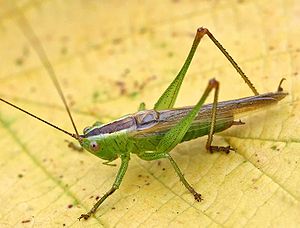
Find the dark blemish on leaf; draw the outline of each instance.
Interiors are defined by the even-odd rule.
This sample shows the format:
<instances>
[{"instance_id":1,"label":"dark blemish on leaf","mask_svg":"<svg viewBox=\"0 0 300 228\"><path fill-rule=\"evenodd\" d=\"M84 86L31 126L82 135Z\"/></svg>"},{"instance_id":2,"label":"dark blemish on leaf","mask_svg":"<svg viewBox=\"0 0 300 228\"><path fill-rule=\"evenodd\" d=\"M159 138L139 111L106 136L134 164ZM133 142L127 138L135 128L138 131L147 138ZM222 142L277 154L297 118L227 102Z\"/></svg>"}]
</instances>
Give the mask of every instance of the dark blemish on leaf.
<instances>
[{"instance_id":1,"label":"dark blemish on leaf","mask_svg":"<svg viewBox=\"0 0 300 228\"><path fill-rule=\"evenodd\" d=\"M110 209L114 210L117 208L113 207Z\"/></svg>"},{"instance_id":2,"label":"dark blemish on leaf","mask_svg":"<svg viewBox=\"0 0 300 228\"><path fill-rule=\"evenodd\" d=\"M68 101L69 99L68 103L70 107L74 106L76 103L73 99L72 95L68 94L67 97Z\"/></svg>"},{"instance_id":3,"label":"dark blemish on leaf","mask_svg":"<svg viewBox=\"0 0 300 228\"><path fill-rule=\"evenodd\" d=\"M298 72L294 72L293 75L296 76L298 75Z\"/></svg>"},{"instance_id":4,"label":"dark blemish on leaf","mask_svg":"<svg viewBox=\"0 0 300 228\"><path fill-rule=\"evenodd\" d=\"M130 69L128 68L127 67L121 75L121 77L125 77L130 73Z\"/></svg>"},{"instance_id":5,"label":"dark blemish on leaf","mask_svg":"<svg viewBox=\"0 0 300 228\"><path fill-rule=\"evenodd\" d=\"M273 150L276 150L277 149L276 145L275 145L271 146L272 151Z\"/></svg>"},{"instance_id":6,"label":"dark blemish on leaf","mask_svg":"<svg viewBox=\"0 0 300 228\"><path fill-rule=\"evenodd\" d=\"M135 202L136 199L134 197L132 201Z\"/></svg>"},{"instance_id":7,"label":"dark blemish on leaf","mask_svg":"<svg viewBox=\"0 0 300 228\"><path fill-rule=\"evenodd\" d=\"M64 226L66 226L65 222L63 225Z\"/></svg>"},{"instance_id":8,"label":"dark blemish on leaf","mask_svg":"<svg viewBox=\"0 0 300 228\"><path fill-rule=\"evenodd\" d=\"M120 44L122 42L122 38L116 38L112 40L112 43L115 45Z\"/></svg>"},{"instance_id":9,"label":"dark blemish on leaf","mask_svg":"<svg viewBox=\"0 0 300 228\"><path fill-rule=\"evenodd\" d=\"M95 101L93 102L97 101L97 100L99 96L100 95L98 91L95 91L92 95L92 99Z\"/></svg>"},{"instance_id":10,"label":"dark blemish on leaf","mask_svg":"<svg viewBox=\"0 0 300 228\"><path fill-rule=\"evenodd\" d=\"M72 203L71 205L70 203L68 206L69 209L73 207Z\"/></svg>"},{"instance_id":11,"label":"dark blemish on leaf","mask_svg":"<svg viewBox=\"0 0 300 228\"><path fill-rule=\"evenodd\" d=\"M149 182L145 184L148 186L151 184Z\"/></svg>"},{"instance_id":12,"label":"dark blemish on leaf","mask_svg":"<svg viewBox=\"0 0 300 228\"><path fill-rule=\"evenodd\" d=\"M59 178L62 179L63 177L63 175L60 175Z\"/></svg>"},{"instance_id":13,"label":"dark blemish on leaf","mask_svg":"<svg viewBox=\"0 0 300 228\"><path fill-rule=\"evenodd\" d=\"M255 153L254 155L257 157L258 155Z\"/></svg>"},{"instance_id":14,"label":"dark blemish on leaf","mask_svg":"<svg viewBox=\"0 0 300 228\"><path fill-rule=\"evenodd\" d=\"M115 84L119 87L120 91L120 95L124 95L127 94L126 84L122 81L116 81Z\"/></svg>"},{"instance_id":15,"label":"dark blemish on leaf","mask_svg":"<svg viewBox=\"0 0 300 228\"><path fill-rule=\"evenodd\" d=\"M96 196L95 200L97 200L101 197L98 196Z\"/></svg>"},{"instance_id":16,"label":"dark blemish on leaf","mask_svg":"<svg viewBox=\"0 0 300 228\"><path fill-rule=\"evenodd\" d=\"M29 219L25 220L24 220L20 223L28 223L32 221Z\"/></svg>"},{"instance_id":17,"label":"dark blemish on leaf","mask_svg":"<svg viewBox=\"0 0 300 228\"><path fill-rule=\"evenodd\" d=\"M257 160L258 164L260 161L261 160Z\"/></svg>"},{"instance_id":18,"label":"dark blemish on leaf","mask_svg":"<svg viewBox=\"0 0 300 228\"><path fill-rule=\"evenodd\" d=\"M158 161L157 164L159 167L161 165L161 161Z\"/></svg>"},{"instance_id":19,"label":"dark blemish on leaf","mask_svg":"<svg viewBox=\"0 0 300 228\"><path fill-rule=\"evenodd\" d=\"M140 174L137 176L140 178L143 176Z\"/></svg>"},{"instance_id":20,"label":"dark blemish on leaf","mask_svg":"<svg viewBox=\"0 0 300 228\"><path fill-rule=\"evenodd\" d=\"M165 168L162 168L163 171L165 171Z\"/></svg>"},{"instance_id":21,"label":"dark blemish on leaf","mask_svg":"<svg viewBox=\"0 0 300 228\"><path fill-rule=\"evenodd\" d=\"M174 53L170 51L171 52L168 52L167 56L170 58L174 56Z\"/></svg>"},{"instance_id":22,"label":"dark blemish on leaf","mask_svg":"<svg viewBox=\"0 0 300 228\"><path fill-rule=\"evenodd\" d=\"M77 144L76 144L73 142L66 140L64 141L68 143L68 147L73 150L79 152L83 152L83 147L82 147Z\"/></svg>"},{"instance_id":23,"label":"dark blemish on leaf","mask_svg":"<svg viewBox=\"0 0 300 228\"><path fill-rule=\"evenodd\" d=\"M94 196L92 195L88 198L92 199Z\"/></svg>"},{"instance_id":24,"label":"dark blemish on leaf","mask_svg":"<svg viewBox=\"0 0 300 228\"><path fill-rule=\"evenodd\" d=\"M160 45L161 48L165 48L167 45L167 43L166 42L162 42Z\"/></svg>"},{"instance_id":25,"label":"dark blemish on leaf","mask_svg":"<svg viewBox=\"0 0 300 228\"><path fill-rule=\"evenodd\" d=\"M149 83L157 78L157 76L155 75L153 75L145 79L145 81L144 81L139 85L137 81L135 81L134 85L136 88L137 86L139 90L143 90Z\"/></svg>"},{"instance_id":26,"label":"dark blemish on leaf","mask_svg":"<svg viewBox=\"0 0 300 228\"><path fill-rule=\"evenodd\" d=\"M174 31L171 33L172 38L173 37L177 37L178 35L178 33Z\"/></svg>"},{"instance_id":27,"label":"dark blemish on leaf","mask_svg":"<svg viewBox=\"0 0 300 228\"><path fill-rule=\"evenodd\" d=\"M147 28L146 27L142 27L139 29L139 33L142 34L146 33L147 32Z\"/></svg>"},{"instance_id":28,"label":"dark blemish on leaf","mask_svg":"<svg viewBox=\"0 0 300 228\"><path fill-rule=\"evenodd\" d=\"M60 51L62 55L66 55L68 52L68 51L67 47L62 47Z\"/></svg>"},{"instance_id":29,"label":"dark blemish on leaf","mask_svg":"<svg viewBox=\"0 0 300 228\"><path fill-rule=\"evenodd\" d=\"M15 60L16 65L20 66L23 65L24 62L23 58L20 57Z\"/></svg>"},{"instance_id":30,"label":"dark blemish on leaf","mask_svg":"<svg viewBox=\"0 0 300 228\"><path fill-rule=\"evenodd\" d=\"M82 191L85 191L87 189L83 188L82 187Z\"/></svg>"},{"instance_id":31,"label":"dark blemish on leaf","mask_svg":"<svg viewBox=\"0 0 300 228\"><path fill-rule=\"evenodd\" d=\"M22 178L23 176L23 174L18 174L18 178Z\"/></svg>"}]
</instances>

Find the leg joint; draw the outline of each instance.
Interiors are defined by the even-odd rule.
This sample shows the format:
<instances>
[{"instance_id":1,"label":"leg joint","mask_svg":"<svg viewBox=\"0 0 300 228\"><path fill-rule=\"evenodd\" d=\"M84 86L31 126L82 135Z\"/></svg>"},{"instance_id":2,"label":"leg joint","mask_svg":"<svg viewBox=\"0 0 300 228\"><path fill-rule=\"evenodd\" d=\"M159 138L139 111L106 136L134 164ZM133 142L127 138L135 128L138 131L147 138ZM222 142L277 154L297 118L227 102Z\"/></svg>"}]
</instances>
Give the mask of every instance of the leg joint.
<instances>
[{"instance_id":1,"label":"leg joint","mask_svg":"<svg viewBox=\"0 0 300 228\"><path fill-rule=\"evenodd\" d=\"M209 30L207 28L201 27L197 29L197 34L201 36L201 37L204 36L204 35L209 33Z\"/></svg>"},{"instance_id":2,"label":"leg joint","mask_svg":"<svg viewBox=\"0 0 300 228\"><path fill-rule=\"evenodd\" d=\"M219 81L218 81L214 78L213 78L209 80L209 87L212 88L217 88L215 89L219 88Z\"/></svg>"}]
</instances>

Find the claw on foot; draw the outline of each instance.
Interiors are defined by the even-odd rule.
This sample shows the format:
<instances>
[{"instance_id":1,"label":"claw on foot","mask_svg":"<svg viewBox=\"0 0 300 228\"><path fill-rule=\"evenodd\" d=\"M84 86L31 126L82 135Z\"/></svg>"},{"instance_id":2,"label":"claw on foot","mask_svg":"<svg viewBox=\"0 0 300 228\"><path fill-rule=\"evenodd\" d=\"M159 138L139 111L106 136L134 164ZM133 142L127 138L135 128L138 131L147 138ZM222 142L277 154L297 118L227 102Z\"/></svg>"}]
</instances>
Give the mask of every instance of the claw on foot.
<instances>
[{"instance_id":1,"label":"claw on foot","mask_svg":"<svg viewBox=\"0 0 300 228\"><path fill-rule=\"evenodd\" d=\"M202 195L196 192L194 192L193 195L194 195L194 199L198 202L202 201L203 200L201 196Z\"/></svg>"},{"instance_id":2,"label":"claw on foot","mask_svg":"<svg viewBox=\"0 0 300 228\"><path fill-rule=\"evenodd\" d=\"M86 220L91 216L88 214L80 214L82 215L78 218L79 222L82 218L85 220Z\"/></svg>"},{"instance_id":3,"label":"claw on foot","mask_svg":"<svg viewBox=\"0 0 300 228\"><path fill-rule=\"evenodd\" d=\"M229 146L224 147L222 146L210 146L209 149L210 152L212 153L216 151L217 152L225 152L227 155L230 151L230 150L234 151L234 148L233 148Z\"/></svg>"}]
</instances>

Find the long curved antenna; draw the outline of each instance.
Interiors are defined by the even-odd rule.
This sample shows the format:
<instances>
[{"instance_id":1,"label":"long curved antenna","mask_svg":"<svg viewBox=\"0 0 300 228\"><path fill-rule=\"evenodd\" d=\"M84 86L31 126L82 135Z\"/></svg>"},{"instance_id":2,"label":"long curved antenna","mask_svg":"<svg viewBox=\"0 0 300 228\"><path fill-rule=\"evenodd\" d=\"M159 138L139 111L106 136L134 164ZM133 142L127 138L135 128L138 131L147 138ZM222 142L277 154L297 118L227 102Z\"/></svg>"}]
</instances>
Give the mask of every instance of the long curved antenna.
<instances>
[{"instance_id":1,"label":"long curved antenna","mask_svg":"<svg viewBox=\"0 0 300 228\"><path fill-rule=\"evenodd\" d=\"M23 32L25 36L29 41L31 45L35 50L45 68L53 82L64 104L66 110L72 123L74 129L76 134L77 138L79 138L79 135L70 111L58 80L54 70L51 64L41 43L38 38L34 32L34 31L23 14L20 9L16 6L16 11L17 9L19 18L17 19L20 26L20 28Z\"/></svg>"},{"instance_id":2,"label":"long curved antenna","mask_svg":"<svg viewBox=\"0 0 300 228\"><path fill-rule=\"evenodd\" d=\"M58 130L63 132L63 133L67 134L72 137L76 139L76 140L80 140L80 137L78 135L70 133L63 129L43 119L23 109L5 100L1 98L0 97L0 101L1 101L21 111L32 117L37 119L50 126Z\"/></svg>"}]
</instances>

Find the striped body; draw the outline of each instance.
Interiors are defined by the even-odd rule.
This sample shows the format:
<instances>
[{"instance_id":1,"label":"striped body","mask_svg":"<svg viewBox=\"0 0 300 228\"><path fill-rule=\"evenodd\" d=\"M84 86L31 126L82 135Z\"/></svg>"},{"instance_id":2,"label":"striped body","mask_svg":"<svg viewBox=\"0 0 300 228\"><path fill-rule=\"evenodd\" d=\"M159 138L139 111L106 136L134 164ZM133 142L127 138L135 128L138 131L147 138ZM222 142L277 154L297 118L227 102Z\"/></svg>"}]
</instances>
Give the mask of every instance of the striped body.
<instances>
[{"instance_id":1,"label":"striped body","mask_svg":"<svg viewBox=\"0 0 300 228\"><path fill-rule=\"evenodd\" d=\"M84 146L86 149L105 160L115 160L119 155L125 151L138 154L147 151L156 151L156 147L165 134L190 112L193 106L174 109L158 111L150 110L140 111L134 114L126 116L107 124L89 128L82 137L90 142L95 140L102 148L96 151L91 150L89 145ZM276 92L227 101L219 102L217 106L217 116L215 128L215 132L220 132L225 130L232 126L237 115L243 113L261 108L270 105L275 104L280 100L284 98L287 94L282 92ZM211 126L211 119L212 103L202 107L182 141L188 141L195 138L203 136L208 134Z\"/></svg>"}]
</instances>

